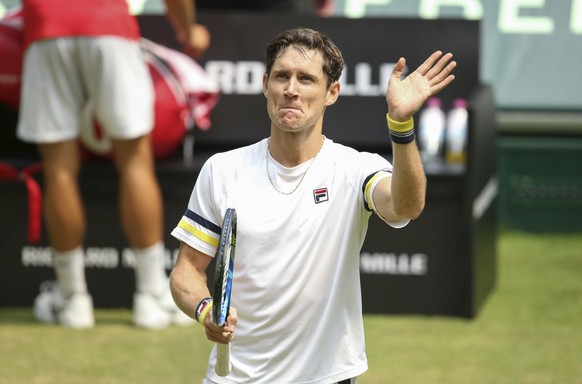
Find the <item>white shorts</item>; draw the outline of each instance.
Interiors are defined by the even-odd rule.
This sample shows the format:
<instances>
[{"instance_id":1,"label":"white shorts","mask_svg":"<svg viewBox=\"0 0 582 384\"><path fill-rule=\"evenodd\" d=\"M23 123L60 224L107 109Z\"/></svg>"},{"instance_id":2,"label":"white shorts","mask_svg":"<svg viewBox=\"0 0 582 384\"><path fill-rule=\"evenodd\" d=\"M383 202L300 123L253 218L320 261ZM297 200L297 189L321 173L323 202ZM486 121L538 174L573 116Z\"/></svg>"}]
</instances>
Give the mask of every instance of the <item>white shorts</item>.
<instances>
[{"instance_id":1,"label":"white shorts","mask_svg":"<svg viewBox=\"0 0 582 384\"><path fill-rule=\"evenodd\" d=\"M17 132L18 137L26 142L43 143L58 142L79 137L81 127L91 111L108 137L116 139L132 139L145 135L153 129L154 113L154 93L152 81L147 65L144 60L138 42L111 36L105 37L70 37L46 40L33 43L25 52L19 122Z\"/></svg>"}]
</instances>

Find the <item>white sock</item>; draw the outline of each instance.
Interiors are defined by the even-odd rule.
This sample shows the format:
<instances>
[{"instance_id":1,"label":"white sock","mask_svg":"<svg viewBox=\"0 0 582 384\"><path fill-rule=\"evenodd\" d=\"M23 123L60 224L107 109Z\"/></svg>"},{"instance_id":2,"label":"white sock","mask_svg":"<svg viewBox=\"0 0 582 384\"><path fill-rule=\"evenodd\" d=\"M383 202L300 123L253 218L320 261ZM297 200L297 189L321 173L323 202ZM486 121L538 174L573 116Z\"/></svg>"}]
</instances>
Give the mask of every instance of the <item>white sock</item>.
<instances>
[{"instance_id":1,"label":"white sock","mask_svg":"<svg viewBox=\"0 0 582 384\"><path fill-rule=\"evenodd\" d=\"M168 284L168 279L165 268L165 247L163 241L147 248L139 249L134 249L136 260L135 274L136 278L136 289L138 292L151 294L155 296L160 296Z\"/></svg>"},{"instance_id":2,"label":"white sock","mask_svg":"<svg viewBox=\"0 0 582 384\"><path fill-rule=\"evenodd\" d=\"M53 249L53 266L61 292L65 298L69 298L75 293L83 293L87 292L87 286L85 276L84 253L83 248L79 247L69 251L63 252L59 252Z\"/></svg>"}]
</instances>

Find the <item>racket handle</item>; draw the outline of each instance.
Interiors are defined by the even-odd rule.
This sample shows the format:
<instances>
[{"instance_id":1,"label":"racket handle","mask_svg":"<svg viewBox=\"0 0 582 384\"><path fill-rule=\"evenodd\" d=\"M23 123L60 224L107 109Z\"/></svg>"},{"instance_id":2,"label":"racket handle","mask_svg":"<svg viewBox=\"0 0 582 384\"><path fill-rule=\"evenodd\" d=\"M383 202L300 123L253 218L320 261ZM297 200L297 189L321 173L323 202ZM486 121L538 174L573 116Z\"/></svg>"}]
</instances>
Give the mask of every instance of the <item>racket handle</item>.
<instances>
[{"instance_id":1,"label":"racket handle","mask_svg":"<svg viewBox=\"0 0 582 384\"><path fill-rule=\"evenodd\" d=\"M215 368L215 372L222 377L226 376L230 373L231 369L230 356L230 343L228 344L217 343L217 360Z\"/></svg>"}]
</instances>

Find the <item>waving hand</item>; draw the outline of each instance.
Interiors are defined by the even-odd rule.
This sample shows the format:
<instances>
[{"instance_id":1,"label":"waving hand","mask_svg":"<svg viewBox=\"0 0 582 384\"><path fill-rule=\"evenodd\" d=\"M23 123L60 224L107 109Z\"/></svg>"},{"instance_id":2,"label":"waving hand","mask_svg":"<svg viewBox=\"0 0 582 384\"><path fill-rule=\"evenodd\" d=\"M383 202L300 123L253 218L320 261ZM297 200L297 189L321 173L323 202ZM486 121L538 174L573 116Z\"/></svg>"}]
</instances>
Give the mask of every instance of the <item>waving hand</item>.
<instances>
[{"instance_id":1,"label":"waving hand","mask_svg":"<svg viewBox=\"0 0 582 384\"><path fill-rule=\"evenodd\" d=\"M406 60L401 57L396 64L393 70L388 86L386 98L390 116L393 120L400 121L406 121L421 108L425 101L430 97L441 91L453 81L455 77L451 74L456 65L456 61L450 61L453 55L450 53L444 54L440 51L436 51L427 59L413 72L402 80L402 74L405 68Z\"/></svg>"}]
</instances>

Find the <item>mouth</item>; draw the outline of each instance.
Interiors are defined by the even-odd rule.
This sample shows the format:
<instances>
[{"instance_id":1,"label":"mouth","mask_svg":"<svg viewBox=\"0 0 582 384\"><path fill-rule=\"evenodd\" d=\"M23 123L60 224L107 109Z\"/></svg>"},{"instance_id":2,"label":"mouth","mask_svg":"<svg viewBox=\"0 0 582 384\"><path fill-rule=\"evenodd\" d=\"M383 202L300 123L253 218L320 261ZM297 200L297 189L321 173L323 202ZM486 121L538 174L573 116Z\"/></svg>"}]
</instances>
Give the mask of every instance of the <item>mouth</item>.
<instances>
[{"instance_id":1,"label":"mouth","mask_svg":"<svg viewBox=\"0 0 582 384\"><path fill-rule=\"evenodd\" d=\"M300 108L295 106L287 105L289 106L284 106L280 107L280 110L293 110L300 111Z\"/></svg>"},{"instance_id":2,"label":"mouth","mask_svg":"<svg viewBox=\"0 0 582 384\"><path fill-rule=\"evenodd\" d=\"M299 108L287 106L285 107L283 107L279 108L279 111L284 114L290 114L288 113L294 114L301 113L301 111Z\"/></svg>"}]
</instances>

